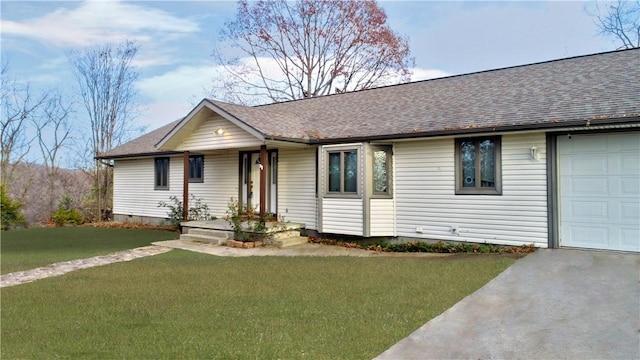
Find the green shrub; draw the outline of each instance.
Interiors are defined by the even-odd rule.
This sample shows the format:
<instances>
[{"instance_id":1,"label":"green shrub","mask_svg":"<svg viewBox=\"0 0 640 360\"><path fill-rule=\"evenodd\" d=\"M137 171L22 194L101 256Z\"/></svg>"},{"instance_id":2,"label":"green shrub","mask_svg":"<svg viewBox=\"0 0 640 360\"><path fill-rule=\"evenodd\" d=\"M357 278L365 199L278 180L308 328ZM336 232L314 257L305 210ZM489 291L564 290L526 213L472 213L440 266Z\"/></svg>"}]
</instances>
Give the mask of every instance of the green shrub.
<instances>
[{"instance_id":1,"label":"green shrub","mask_svg":"<svg viewBox=\"0 0 640 360\"><path fill-rule=\"evenodd\" d=\"M1 211L0 228L3 230L8 230L20 226L26 226L25 218L23 214L19 211L22 206L22 203L12 200L6 192L4 184L0 184L0 213Z\"/></svg>"},{"instance_id":2,"label":"green shrub","mask_svg":"<svg viewBox=\"0 0 640 360\"><path fill-rule=\"evenodd\" d=\"M69 210L61 209L57 209L53 214L51 219L55 225L61 226L67 224L74 225L78 225L82 224L82 215L78 210L74 209Z\"/></svg>"},{"instance_id":3,"label":"green shrub","mask_svg":"<svg viewBox=\"0 0 640 360\"><path fill-rule=\"evenodd\" d=\"M255 208L239 202L231 198L228 204L227 214L224 219L229 223L233 230L234 234L234 239L240 241L264 241L266 233L266 219L255 212Z\"/></svg>"},{"instance_id":4,"label":"green shrub","mask_svg":"<svg viewBox=\"0 0 640 360\"><path fill-rule=\"evenodd\" d=\"M456 243L439 241L434 243L419 241L395 243L384 241L366 244L362 244L357 242L352 242L333 239L319 238L310 237L309 242L340 246L350 248L358 248L376 251L391 252L406 252L453 253L503 253L524 254L534 252L536 249L534 245L527 245L513 246L489 244L467 243Z\"/></svg>"},{"instance_id":5,"label":"green shrub","mask_svg":"<svg viewBox=\"0 0 640 360\"><path fill-rule=\"evenodd\" d=\"M73 199L68 196L64 196L60 201L57 209L52 216L52 222L58 226L62 226L67 224L74 225L79 225L83 223L83 216L78 210L73 207Z\"/></svg>"},{"instance_id":6,"label":"green shrub","mask_svg":"<svg viewBox=\"0 0 640 360\"><path fill-rule=\"evenodd\" d=\"M192 193L190 196L189 219L199 221L214 220L217 218L211 215L208 205L203 202L201 198L196 199ZM183 206L182 201L175 196L170 196L171 204L160 200L158 207L165 207L169 209L167 213L168 217L168 222L172 225L178 227L184 219L183 214Z\"/></svg>"}]
</instances>

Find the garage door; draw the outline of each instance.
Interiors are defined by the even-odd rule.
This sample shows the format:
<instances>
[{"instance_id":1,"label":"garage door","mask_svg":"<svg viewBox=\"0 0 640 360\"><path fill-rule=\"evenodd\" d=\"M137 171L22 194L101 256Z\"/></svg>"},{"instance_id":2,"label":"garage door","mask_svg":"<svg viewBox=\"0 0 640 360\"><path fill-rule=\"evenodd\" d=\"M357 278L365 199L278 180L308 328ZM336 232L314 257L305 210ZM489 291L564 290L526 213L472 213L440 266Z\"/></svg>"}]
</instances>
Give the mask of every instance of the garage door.
<instances>
[{"instance_id":1,"label":"garage door","mask_svg":"<svg viewBox=\"0 0 640 360\"><path fill-rule=\"evenodd\" d=\"M558 138L559 210L559 224L560 246L629 251L640 252L640 132L627 133L562 136Z\"/></svg>"}]
</instances>

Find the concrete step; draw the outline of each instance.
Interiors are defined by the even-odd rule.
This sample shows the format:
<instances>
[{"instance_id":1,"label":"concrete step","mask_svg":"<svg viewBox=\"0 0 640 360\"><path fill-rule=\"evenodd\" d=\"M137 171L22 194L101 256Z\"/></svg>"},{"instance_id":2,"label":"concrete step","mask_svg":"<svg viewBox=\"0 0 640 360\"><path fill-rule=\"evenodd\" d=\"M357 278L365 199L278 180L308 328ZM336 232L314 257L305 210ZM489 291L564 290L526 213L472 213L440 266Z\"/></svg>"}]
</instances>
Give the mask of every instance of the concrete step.
<instances>
[{"instance_id":1,"label":"concrete step","mask_svg":"<svg viewBox=\"0 0 640 360\"><path fill-rule=\"evenodd\" d=\"M223 238L219 238L210 236L202 235L188 233L186 234L181 234L180 239L180 240L187 241L193 241L204 242L216 245L223 244L225 243L227 239Z\"/></svg>"},{"instance_id":2,"label":"concrete step","mask_svg":"<svg viewBox=\"0 0 640 360\"><path fill-rule=\"evenodd\" d=\"M304 244L308 242L308 238L309 237L296 235L297 236L292 236L284 238L276 239L273 240L272 244L277 247L281 248L286 247L302 244Z\"/></svg>"},{"instance_id":3,"label":"concrete step","mask_svg":"<svg viewBox=\"0 0 640 360\"><path fill-rule=\"evenodd\" d=\"M287 229L289 230L285 230L271 233L268 234L272 240L273 242L294 237L296 237L300 236L300 229Z\"/></svg>"},{"instance_id":4,"label":"concrete step","mask_svg":"<svg viewBox=\"0 0 640 360\"><path fill-rule=\"evenodd\" d=\"M221 239L233 239L233 231L218 230L210 229L194 228L190 228L186 227L188 228L183 228L183 232L187 234L193 235L197 235L211 237Z\"/></svg>"}]
</instances>

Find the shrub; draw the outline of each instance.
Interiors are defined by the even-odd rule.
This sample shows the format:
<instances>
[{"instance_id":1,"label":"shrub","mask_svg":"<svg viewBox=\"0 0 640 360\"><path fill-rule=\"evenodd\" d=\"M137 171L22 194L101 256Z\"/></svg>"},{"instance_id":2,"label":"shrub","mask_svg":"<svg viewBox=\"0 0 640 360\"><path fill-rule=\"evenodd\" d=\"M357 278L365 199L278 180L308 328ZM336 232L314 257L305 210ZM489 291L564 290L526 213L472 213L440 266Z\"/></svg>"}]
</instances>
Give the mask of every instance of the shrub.
<instances>
[{"instance_id":1,"label":"shrub","mask_svg":"<svg viewBox=\"0 0 640 360\"><path fill-rule=\"evenodd\" d=\"M418 241L398 243L393 243L385 241L378 242L366 245L355 242L351 242L332 239L318 238L311 237L309 241L313 243L317 243L340 246L350 248L358 248L376 251L391 252L418 252L441 253L503 253L522 254L534 252L536 250L535 246L531 245L512 246L489 244L467 243L454 243L448 242L446 243L441 241L433 243Z\"/></svg>"},{"instance_id":2,"label":"shrub","mask_svg":"<svg viewBox=\"0 0 640 360\"><path fill-rule=\"evenodd\" d=\"M183 202L176 196L170 196L171 204L160 200L158 207L164 207L170 209L167 213L168 217L168 222L177 228L184 219L183 212ZM196 199L192 193L190 196L189 219L192 220L204 221L209 220L214 220L217 218L211 215L208 205L203 202L201 198Z\"/></svg>"},{"instance_id":3,"label":"shrub","mask_svg":"<svg viewBox=\"0 0 640 360\"><path fill-rule=\"evenodd\" d=\"M230 224L233 230L235 240L242 241L263 241L266 233L266 222L265 218L260 216L256 213L254 208L240 203L232 198L228 204L227 214L224 219ZM244 227L243 226L243 221L246 220Z\"/></svg>"},{"instance_id":4,"label":"shrub","mask_svg":"<svg viewBox=\"0 0 640 360\"><path fill-rule=\"evenodd\" d=\"M61 226L66 224L77 225L82 224L83 220L82 214L78 210L74 209L57 209L52 216L52 220L57 226Z\"/></svg>"},{"instance_id":5,"label":"shrub","mask_svg":"<svg viewBox=\"0 0 640 360\"><path fill-rule=\"evenodd\" d=\"M26 226L25 218L23 214L19 211L22 206L22 203L12 200L6 192L4 184L0 184L0 213L1 211L0 228L3 230L8 230L20 226Z\"/></svg>"},{"instance_id":6,"label":"shrub","mask_svg":"<svg viewBox=\"0 0 640 360\"><path fill-rule=\"evenodd\" d=\"M83 216L78 210L73 207L73 199L68 196L64 196L60 201L57 209L52 216L52 222L58 226L61 226L67 224L75 225L79 225L83 223Z\"/></svg>"}]
</instances>

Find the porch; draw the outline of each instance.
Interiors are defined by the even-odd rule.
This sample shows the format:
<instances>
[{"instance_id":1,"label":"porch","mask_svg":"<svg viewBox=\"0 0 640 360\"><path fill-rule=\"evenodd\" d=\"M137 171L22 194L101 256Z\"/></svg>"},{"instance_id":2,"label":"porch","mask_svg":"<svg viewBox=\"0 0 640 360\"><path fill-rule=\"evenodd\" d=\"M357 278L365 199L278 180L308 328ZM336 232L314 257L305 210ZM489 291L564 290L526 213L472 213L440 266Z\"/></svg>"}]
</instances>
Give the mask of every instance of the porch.
<instances>
[{"instance_id":1,"label":"porch","mask_svg":"<svg viewBox=\"0 0 640 360\"><path fill-rule=\"evenodd\" d=\"M216 245L225 245L228 240L234 240L234 234L233 228L227 221L220 219L205 221L187 221L181 223L181 233L180 240L187 241L191 241L204 242ZM281 248L300 244L307 243L307 236L301 236L302 229L306 226L300 223L282 222L272 222L266 222L264 234L265 238L265 245L269 246L273 246ZM243 230L249 231L249 225L246 221L242 223Z\"/></svg>"}]
</instances>

